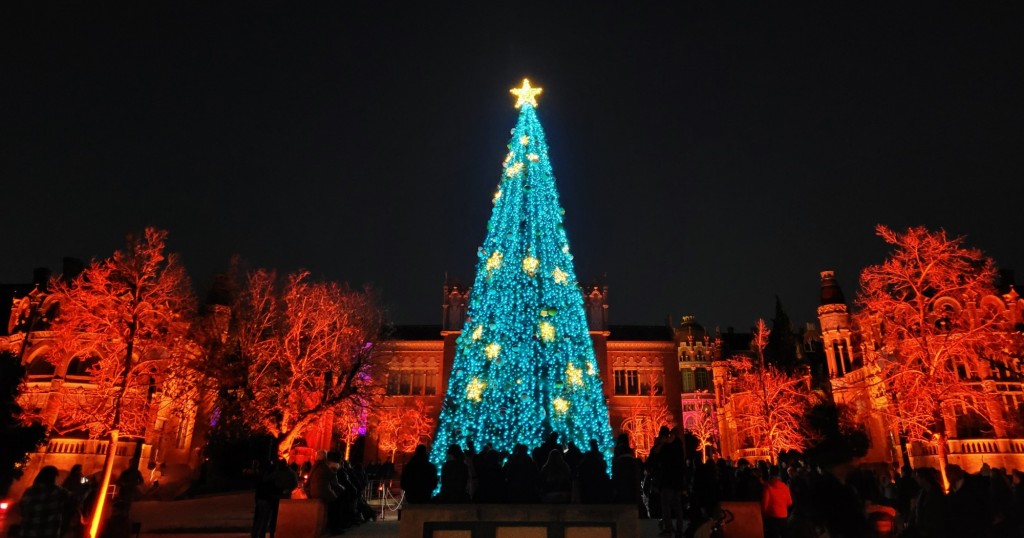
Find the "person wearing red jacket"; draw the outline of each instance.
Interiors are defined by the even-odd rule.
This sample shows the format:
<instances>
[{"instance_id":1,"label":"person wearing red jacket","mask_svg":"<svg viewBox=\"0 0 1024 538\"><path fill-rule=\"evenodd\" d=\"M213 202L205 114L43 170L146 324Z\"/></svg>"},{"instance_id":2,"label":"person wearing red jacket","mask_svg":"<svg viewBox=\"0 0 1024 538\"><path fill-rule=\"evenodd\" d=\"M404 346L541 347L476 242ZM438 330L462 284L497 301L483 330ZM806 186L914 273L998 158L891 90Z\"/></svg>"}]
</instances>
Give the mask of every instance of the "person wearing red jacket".
<instances>
[{"instance_id":1,"label":"person wearing red jacket","mask_svg":"<svg viewBox=\"0 0 1024 538\"><path fill-rule=\"evenodd\" d=\"M764 537L769 538L781 538L785 531L789 508L792 504L792 497L789 487L780 478L780 470L778 466L772 466L769 471L769 477L763 486L761 503L764 520Z\"/></svg>"}]
</instances>

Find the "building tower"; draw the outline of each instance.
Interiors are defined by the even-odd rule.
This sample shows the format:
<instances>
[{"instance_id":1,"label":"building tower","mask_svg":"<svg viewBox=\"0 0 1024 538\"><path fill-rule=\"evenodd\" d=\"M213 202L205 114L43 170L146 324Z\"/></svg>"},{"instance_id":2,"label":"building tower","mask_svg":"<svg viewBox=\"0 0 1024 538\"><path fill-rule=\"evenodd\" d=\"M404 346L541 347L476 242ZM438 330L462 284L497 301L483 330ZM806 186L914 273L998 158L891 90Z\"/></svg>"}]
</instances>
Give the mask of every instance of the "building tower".
<instances>
[{"instance_id":1,"label":"building tower","mask_svg":"<svg viewBox=\"0 0 1024 538\"><path fill-rule=\"evenodd\" d=\"M851 319L842 291L837 282L833 271L821 271L820 305L817 310L821 329L821 333L830 379L841 378L854 368L854 362L852 352L853 348L851 340Z\"/></svg>"},{"instance_id":2,"label":"building tower","mask_svg":"<svg viewBox=\"0 0 1024 538\"><path fill-rule=\"evenodd\" d=\"M610 463L613 440L600 371L584 309L583 295L577 282L544 133L536 112L536 95L541 91L524 80L522 87L511 91L518 99L519 116L510 141L484 242L479 249L476 277L470 291L465 321L455 344L454 356L430 460L441 467L449 444L465 447L471 440L478 448L490 444L497 450L511 452L517 443L536 448L553 432L583 448L594 438Z\"/></svg>"}]
</instances>

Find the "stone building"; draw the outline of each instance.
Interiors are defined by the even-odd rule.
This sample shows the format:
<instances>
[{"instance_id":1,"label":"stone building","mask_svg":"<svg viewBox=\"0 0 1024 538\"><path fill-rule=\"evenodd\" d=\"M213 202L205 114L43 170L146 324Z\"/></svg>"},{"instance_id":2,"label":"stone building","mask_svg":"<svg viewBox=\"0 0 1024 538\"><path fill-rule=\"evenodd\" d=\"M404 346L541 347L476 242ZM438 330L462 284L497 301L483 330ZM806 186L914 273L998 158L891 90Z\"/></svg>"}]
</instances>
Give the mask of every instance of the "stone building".
<instances>
[{"instance_id":1,"label":"stone building","mask_svg":"<svg viewBox=\"0 0 1024 538\"><path fill-rule=\"evenodd\" d=\"M591 337L599 364L613 432L628 432L639 455L646 455L658 427L673 424L692 431L709 416L714 427L713 439L717 454L730 459L764 459L768 455L739 434L729 411L726 358L750 354L751 333L705 329L693 315L666 321L665 325L627 326L609 324L609 292L607 286L595 283L581 287ZM382 406L369 415L359 433L364 435L363 461L405 460L417 442L430 442L431 431L422 425L436 424L454 358L456 340L465 321L470 289L457 283L444 284L440 325L400 326L378 347L387 368ZM877 374L864 359L864 337L854 325L844 296L831 271L822 272L817 324L809 323L798 332L795 352L811 388L820 395L862 410L871 443L865 461L891 464L902 461L896 433L880 414L869 411L887 405L887 395L869 389L877 384ZM49 271L37 270L31 283L0 286L0 300L11 307L5 334L0 335L0 349L16 354L27 367L29 392L22 406L52 426L58 419L60 394L89 387L88 358L77 357L57 366L45 359L49 345L48 323L58 308L46 292ZM186 471L197 468L207 428L213 418L199 406L191 415L174 412L174 406L156 401L142 440L118 442L116 465L119 470L136 461L144 468L163 463ZM985 436L958 426L956 417L950 417L949 460L975 472L985 462L995 467L1024 468L1024 441L1019 431L1001 431ZM87 474L100 470L109 442L72 434L54 434L34 457L26 476L33 476L40 466L52 464L64 469L81 462ZM989 371L977 381L998 395L1007 415L1019 419L1024 408L1024 384L1019 371ZM1005 295L978 300L1002 313L1011 329L1020 330L1024 303L1011 287ZM305 433L305 445L311 448L337 448L339 426L326 417ZM912 445L909 456L913 464L938 465L934 445ZM70 275L82 264L67 259L63 274ZM226 306L211 309L213 316L227 319ZM381 424L381 417L393 411L390 429Z\"/></svg>"},{"instance_id":2,"label":"stone building","mask_svg":"<svg viewBox=\"0 0 1024 538\"><path fill-rule=\"evenodd\" d=\"M48 269L35 269L32 283L0 285L2 305L10 307L7 323L0 326L0 352L10 353L19 358L26 369L26 390L19 401L23 411L49 428L49 439L31 457L22 479L14 484L10 493L15 497L28 486L39 469L46 465L53 465L64 471L80 463L86 476L101 472L110 444L109 440L91 438L86 431L65 431L60 426L62 398L86 399L94 386L90 377L90 366L97 359L93 356L76 356L54 363L50 356L53 340L50 324L59 311L59 305L46 289L51 275ZM134 462L147 478L150 470L160 468L162 473L187 474L197 466L204 437L204 422L198 405L183 405L163 395L156 376L149 392L144 431L140 438L121 438L115 447L114 476ZM65 258L62 276L72 278L85 267L77 259Z\"/></svg>"},{"instance_id":3,"label":"stone building","mask_svg":"<svg viewBox=\"0 0 1024 538\"><path fill-rule=\"evenodd\" d=\"M869 453L862 459L872 462L903 463L906 457L914 467L922 465L939 467L938 447L933 443L912 443L906 455L901 454L900 432L885 420L883 410L891 404L891 396L883 389L876 361L881 348L872 339L870 327L859 327L854 323L845 298L833 271L822 271L821 276L820 299L818 315L828 371L830 395L838 403L849 405L857 411L870 438ZM1024 469L1024 432L1020 429L1024 421L1024 378L1019 357L1014 368L988 368L975 372L961 370L960 376L974 382L985 392L995 395L1000 406L992 411L1003 420L980 427L964 410L948 409L943 418L949 462L959 465L969 472L976 472L984 465L1009 469ZM959 316L985 309L995 314L1005 331L1020 331L1024 326L1024 302L1010 284L1004 294L979 297L974 304L963 304L949 297L943 303Z\"/></svg>"},{"instance_id":4,"label":"stone building","mask_svg":"<svg viewBox=\"0 0 1024 538\"><path fill-rule=\"evenodd\" d=\"M683 316L677 326L671 319L661 326L621 326L609 324L608 287L596 283L582 287L584 306L596 356L601 366L602 381L614 433L629 432L638 454L647 455L654 435L661 425L676 425L690 429L704 412L715 418L713 361L748 349L750 333L709 332L692 316ZM442 297L442 324L438 326L401 326L384 346L385 362L389 366L383 409L399 409L418 405L432 420L436 420L446 391L445 383L454 359L455 344L465 320L470 290L461 284L449 283L444 286ZM389 459L388 451L379 449L381 431L370 418L364 458L368 461ZM421 442L430 442L424 435Z\"/></svg>"}]
</instances>

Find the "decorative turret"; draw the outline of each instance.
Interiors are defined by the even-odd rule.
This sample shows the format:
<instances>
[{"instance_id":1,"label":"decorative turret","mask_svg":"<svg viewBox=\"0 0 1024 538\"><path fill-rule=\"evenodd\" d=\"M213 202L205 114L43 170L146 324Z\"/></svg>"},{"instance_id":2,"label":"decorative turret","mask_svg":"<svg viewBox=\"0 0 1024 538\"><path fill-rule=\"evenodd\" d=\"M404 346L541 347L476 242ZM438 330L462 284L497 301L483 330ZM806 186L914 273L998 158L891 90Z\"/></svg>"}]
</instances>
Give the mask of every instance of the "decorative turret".
<instances>
[{"instance_id":1,"label":"decorative turret","mask_svg":"<svg viewBox=\"0 0 1024 538\"><path fill-rule=\"evenodd\" d=\"M608 289L607 285L599 284L596 280L588 286L583 287L584 309L586 316L589 330L593 332L608 332Z\"/></svg>"},{"instance_id":2,"label":"decorative turret","mask_svg":"<svg viewBox=\"0 0 1024 538\"><path fill-rule=\"evenodd\" d=\"M830 378L841 378L851 370L853 364L851 336L851 320L843 293L837 282L833 271L821 271L820 305L817 310Z\"/></svg>"},{"instance_id":3,"label":"decorative turret","mask_svg":"<svg viewBox=\"0 0 1024 538\"><path fill-rule=\"evenodd\" d=\"M456 332L461 331L466 319L467 308L470 292L470 288L462 285L457 282L450 283L446 282L443 289L443 301L442 306L443 312L442 331L449 331Z\"/></svg>"}]
</instances>

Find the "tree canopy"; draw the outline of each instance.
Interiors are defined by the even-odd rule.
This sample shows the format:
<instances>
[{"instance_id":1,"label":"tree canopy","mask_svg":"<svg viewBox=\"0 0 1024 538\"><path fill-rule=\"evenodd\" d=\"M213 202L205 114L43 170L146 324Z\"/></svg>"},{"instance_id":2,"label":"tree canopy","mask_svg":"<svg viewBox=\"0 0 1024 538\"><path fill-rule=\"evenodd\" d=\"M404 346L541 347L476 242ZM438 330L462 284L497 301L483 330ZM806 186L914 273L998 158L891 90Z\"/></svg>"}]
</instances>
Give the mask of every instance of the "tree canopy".
<instances>
[{"instance_id":1,"label":"tree canopy","mask_svg":"<svg viewBox=\"0 0 1024 538\"><path fill-rule=\"evenodd\" d=\"M59 303L59 314L53 324L53 352L47 357L58 366L77 360L89 376L89 386L74 387L66 384L62 392L58 420L53 426L58 432L85 431L95 437L104 436L111 430L119 430L122 436L143 435L157 391L182 404L191 385L186 376L171 375L196 351L188 335L195 304L187 274L176 255L165 253L167 232L148 227L141 236L129 236L125 248L117 251L108 259L94 261L71 281L54 277L49 286Z\"/></svg>"},{"instance_id":2,"label":"tree canopy","mask_svg":"<svg viewBox=\"0 0 1024 538\"><path fill-rule=\"evenodd\" d=\"M911 227L900 233L880 224L875 231L892 249L883 263L865 268L861 274L856 321L866 336L867 365L876 371L881 381L874 397L889 396L888 416L908 439L922 441L942 440L955 431L957 417L980 417L998 433L1005 427L1004 418L992 387L985 387L995 365L1010 365L1021 348L1020 335L1003 315L994 284L996 275L995 263L979 250L967 247L963 237L951 237L944 230L932 231L922 227Z\"/></svg>"}]
</instances>

